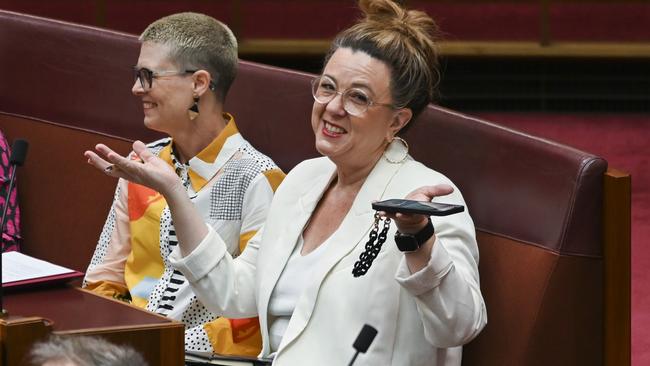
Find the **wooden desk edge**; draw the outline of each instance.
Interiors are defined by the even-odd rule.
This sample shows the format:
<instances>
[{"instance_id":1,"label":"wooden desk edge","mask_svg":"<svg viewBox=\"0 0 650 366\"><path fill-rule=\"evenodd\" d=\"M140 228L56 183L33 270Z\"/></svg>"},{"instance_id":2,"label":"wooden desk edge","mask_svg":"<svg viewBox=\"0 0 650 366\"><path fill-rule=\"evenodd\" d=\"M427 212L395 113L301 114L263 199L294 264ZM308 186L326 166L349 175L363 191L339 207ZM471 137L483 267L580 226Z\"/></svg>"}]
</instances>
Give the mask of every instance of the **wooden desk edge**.
<instances>
[{"instance_id":1,"label":"wooden desk edge","mask_svg":"<svg viewBox=\"0 0 650 366\"><path fill-rule=\"evenodd\" d=\"M439 43L441 56L445 57L528 57L551 58L650 58L650 42L554 42L547 45L532 41L443 41ZM252 39L241 39L239 46L239 53L241 57L261 55L274 56L315 56L324 55L329 49L331 40L327 39Z\"/></svg>"},{"instance_id":2,"label":"wooden desk edge","mask_svg":"<svg viewBox=\"0 0 650 366\"><path fill-rule=\"evenodd\" d=\"M132 304L110 297L104 296L97 294L92 291L79 287L74 287L75 290L81 291L110 301L115 302L147 314L152 315L166 321L166 322L179 324L183 327L183 323L156 313L151 312L147 310Z\"/></svg>"},{"instance_id":3,"label":"wooden desk edge","mask_svg":"<svg viewBox=\"0 0 650 366\"><path fill-rule=\"evenodd\" d=\"M604 293L605 315L604 324L604 362L605 366L629 365L631 361L631 178L629 174L611 168L605 175L604 182L603 216L604 282L605 286Z\"/></svg>"}]
</instances>

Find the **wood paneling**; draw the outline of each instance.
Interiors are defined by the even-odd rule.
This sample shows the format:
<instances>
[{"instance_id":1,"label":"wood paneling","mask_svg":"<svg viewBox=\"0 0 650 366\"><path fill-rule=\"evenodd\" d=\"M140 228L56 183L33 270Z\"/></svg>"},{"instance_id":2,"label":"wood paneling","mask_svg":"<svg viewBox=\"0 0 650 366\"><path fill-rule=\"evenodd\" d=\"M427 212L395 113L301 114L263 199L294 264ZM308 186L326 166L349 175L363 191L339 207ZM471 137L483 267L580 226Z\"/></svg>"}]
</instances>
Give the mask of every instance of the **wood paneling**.
<instances>
[{"instance_id":1,"label":"wood paneling","mask_svg":"<svg viewBox=\"0 0 650 366\"><path fill-rule=\"evenodd\" d=\"M630 175L616 170L609 170L604 178L604 235L605 271L605 366L630 365L631 359L631 179Z\"/></svg>"}]
</instances>

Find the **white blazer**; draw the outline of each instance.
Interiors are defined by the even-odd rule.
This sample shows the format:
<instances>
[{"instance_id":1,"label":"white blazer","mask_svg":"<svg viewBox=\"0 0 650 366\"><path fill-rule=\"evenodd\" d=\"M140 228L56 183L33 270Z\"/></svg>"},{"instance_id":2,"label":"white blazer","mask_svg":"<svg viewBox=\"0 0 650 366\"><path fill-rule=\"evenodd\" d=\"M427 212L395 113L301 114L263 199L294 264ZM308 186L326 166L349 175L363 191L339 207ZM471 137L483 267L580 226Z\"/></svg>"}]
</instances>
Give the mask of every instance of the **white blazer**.
<instances>
[{"instance_id":1,"label":"white blazer","mask_svg":"<svg viewBox=\"0 0 650 366\"><path fill-rule=\"evenodd\" d=\"M432 217L436 237L429 266L412 275L392 238L396 229L393 223L380 253L365 276L353 278L352 269L364 247L373 224L371 201L392 198L402 198L419 186L445 183L454 186L446 177L409 158L403 163L395 164L381 158L365 181L343 222L331 238L322 260L311 272L312 280L298 301L275 358L274 365L346 365L354 355L353 342L364 324L370 324L379 331L367 353L359 355L355 365L461 365L461 345L473 339L487 322L485 305L480 291L478 271L478 251L473 223L467 212L440 218ZM302 162L289 173L276 192L264 229L260 230L237 259L232 259L218 235L212 230L194 251L183 259L178 250L172 253L170 260L190 281L197 296L211 310L229 318L259 316L263 339L262 357L270 355L268 305L274 287L316 205L335 174L335 166L328 158L318 158ZM449 203L466 204L457 188L452 194L433 200Z\"/></svg>"}]
</instances>

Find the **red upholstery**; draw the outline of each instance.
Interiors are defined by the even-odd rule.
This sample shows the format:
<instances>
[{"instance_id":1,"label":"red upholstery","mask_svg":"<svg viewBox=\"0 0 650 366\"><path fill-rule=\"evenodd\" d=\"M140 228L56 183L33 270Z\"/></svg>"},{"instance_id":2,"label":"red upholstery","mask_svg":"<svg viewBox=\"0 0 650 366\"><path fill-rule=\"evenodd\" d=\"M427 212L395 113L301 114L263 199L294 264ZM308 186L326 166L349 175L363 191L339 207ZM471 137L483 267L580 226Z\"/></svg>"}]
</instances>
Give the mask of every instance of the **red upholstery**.
<instances>
[{"instance_id":1,"label":"red upholstery","mask_svg":"<svg viewBox=\"0 0 650 366\"><path fill-rule=\"evenodd\" d=\"M448 175L462 189L477 227L481 256L481 281L488 308L488 326L480 336L467 346L464 357L466 365L597 365L603 363L603 286L602 213L603 177L607 164L601 158L431 105L420 117L405 136L416 159ZM85 165L81 152L95 141L108 141L126 150L125 138L151 140L156 136L143 128L137 100L130 95L131 75L129 68L137 59L137 42L132 36L0 11L0 53L12 57L0 57L0 125L10 138L24 137L32 141L30 156L20 174L21 202L25 216L25 251L82 270L88 261L110 202L113 182ZM243 134L261 150L275 159L284 170L315 154L310 124L311 97L309 90L309 75L257 64L242 62L237 80L227 101L227 109L235 115Z\"/></svg>"},{"instance_id":2,"label":"red upholstery","mask_svg":"<svg viewBox=\"0 0 650 366\"><path fill-rule=\"evenodd\" d=\"M50 20L0 11L0 48L4 57L0 57L0 104L4 112L33 117L121 137L152 139L155 135L142 126L142 116L141 103L131 95L130 90L133 82L131 68L136 63L139 50L138 40L130 35Z\"/></svg>"},{"instance_id":3,"label":"red upholstery","mask_svg":"<svg viewBox=\"0 0 650 366\"><path fill-rule=\"evenodd\" d=\"M477 229L517 240L562 254L598 257L602 255L600 218L602 206L602 176L608 166L603 159L556 143L540 139L490 123L439 108L431 107L421 116L407 136L413 147L413 156L443 172L459 185L468 201Z\"/></svg>"},{"instance_id":4,"label":"red upholstery","mask_svg":"<svg viewBox=\"0 0 650 366\"><path fill-rule=\"evenodd\" d=\"M587 42L650 42L650 4L644 0L523 0L412 0L407 2L409 7L426 11L438 22L448 41L526 41L539 42L549 37L552 42L580 41ZM340 30L352 23L360 14L352 0L283 0L281 5L275 0L200 1L192 0L176 0L156 1L155 6L148 0L75 0L55 1L33 0L2 0L0 8L134 33L140 33L147 24L165 15L188 10L209 14L229 24L241 40L258 39L330 39Z\"/></svg>"},{"instance_id":5,"label":"red upholstery","mask_svg":"<svg viewBox=\"0 0 650 366\"><path fill-rule=\"evenodd\" d=\"M288 172L295 165L306 158L318 156L313 144L313 135L310 119L313 100L310 90L311 75L254 63L240 61L238 75L226 102L226 109L234 114L241 131L255 146L265 153L269 154L282 169Z\"/></svg>"}]
</instances>

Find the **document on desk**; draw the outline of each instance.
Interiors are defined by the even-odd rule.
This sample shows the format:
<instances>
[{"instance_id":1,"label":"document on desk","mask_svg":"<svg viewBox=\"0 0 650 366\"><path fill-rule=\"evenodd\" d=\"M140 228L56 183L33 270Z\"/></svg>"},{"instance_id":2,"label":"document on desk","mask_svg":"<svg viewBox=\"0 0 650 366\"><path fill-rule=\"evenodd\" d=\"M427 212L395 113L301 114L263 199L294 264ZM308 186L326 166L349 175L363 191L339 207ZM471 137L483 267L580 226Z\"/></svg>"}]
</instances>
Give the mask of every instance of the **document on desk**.
<instances>
[{"instance_id":1,"label":"document on desk","mask_svg":"<svg viewBox=\"0 0 650 366\"><path fill-rule=\"evenodd\" d=\"M43 282L56 281L84 276L83 273L39 259L15 251L2 253L2 287L8 287L18 285Z\"/></svg>"}]
</instances>

